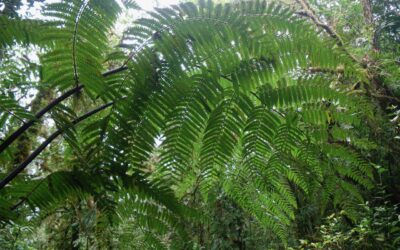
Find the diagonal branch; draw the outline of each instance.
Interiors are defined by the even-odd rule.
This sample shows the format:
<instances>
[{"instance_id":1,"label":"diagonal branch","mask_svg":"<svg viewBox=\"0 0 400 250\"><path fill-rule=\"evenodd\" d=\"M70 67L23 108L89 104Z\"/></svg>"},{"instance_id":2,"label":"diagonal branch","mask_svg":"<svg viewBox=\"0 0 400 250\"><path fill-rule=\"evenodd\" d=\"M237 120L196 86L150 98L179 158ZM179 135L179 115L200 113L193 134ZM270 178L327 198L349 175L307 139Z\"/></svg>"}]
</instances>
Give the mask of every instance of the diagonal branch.
<instances>
[{"instance_id":1,"label":"diagonal branch","mask_svg":"<svg viewBox=\"0 0 400 250\"><path fill-rule=\"evenodd\" d=\"M30 154L28 158L8 174L0 183L0 190L11 181L30 164L47 146L49 144L56 138L61 134L68 128L61 128L55 132L42 143L35 151ZM77 118L71 122L73 126L99 112L114 104L114 102L110 102L108 103L103 105Z\"/></svg>"},{"instance_id":2,"label":"diagonal branch","mask_svg":"<svg viewBox=\"0 0 400 250\"><path fill-rule=\"evenodd\" d=\"M45 107L38 112L36 113L34 118L25 123L13 133L2 142L0 146L0 154L12 143L28 129L36 123L42 116L48 112L55 106L61 102L74 94L79 92L85 86L81 85L78 85L78 86L72 89L71 89L52 101ZM123 71L127 69L126 65L121 67L117 68L106 72L102 74L104 77Z\"/></svg>"},{"instance_id":3,"label":"diagonal branch","mask_svg":"<svg viewBox=\"0 0 400 250\"><path fill-rule=\"evenodd\" d=\"M44 181L46 181L46 178L43 178L28 194L23 197L14 205L9 209L14 210L24 203L24 202L28 200L31 195L37 190Z\"/></svg>"},{"instance_id":4,"label":"diagonal branch","mask_svg":"<svg viewBox=\"0 0 400 250\"><path fill-rule=\"evenodd\" d=\"M309 18L313 21L316 26L322 28L329 36L335 40L337 45L356 63L360 63L360 61L356 58L346 49L342 40L335 30L330 26L322 22L311 7L307 1L308 0L296 0L297 3L302 7L303 11L299 11L295 13Z\"/></svg>"}]
</instances>

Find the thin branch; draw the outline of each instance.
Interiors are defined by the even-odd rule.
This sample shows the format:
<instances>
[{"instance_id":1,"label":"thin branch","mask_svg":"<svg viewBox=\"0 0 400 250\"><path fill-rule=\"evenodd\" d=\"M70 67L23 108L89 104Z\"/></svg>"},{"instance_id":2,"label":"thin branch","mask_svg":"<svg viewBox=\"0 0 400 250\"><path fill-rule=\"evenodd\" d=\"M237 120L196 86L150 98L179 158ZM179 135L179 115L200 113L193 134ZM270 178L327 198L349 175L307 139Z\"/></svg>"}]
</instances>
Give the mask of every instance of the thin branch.
<instances>
[{"instance_id":1,"label":"thin branch","mask_svg":"<svg viewBox=\"0 0 400 250\"><path fill-rule=\"evenodd\" d=\"M11 181L30 164L51 142L61 134L68 128L61 128L55 132L42 143L35 151L31 153L27 159L18 166L2 180L1 179L0 186L0 190ZM83 115L72 121L72 126L73 126L86 119L102 110L103 110L112 105L113 105L114 102L110 102L108 103L103 105Z\"/></svg>"},{"instance_id":2,"label":"thin branch","mask_svg":"<svg viewBox=\"0 0 400 250\"><path fill-rule=\"evenodd\" d=\"M332 27L328 25L323 23L317 16L306 0L296 0L297 3L302 7L303 11L297 12L297 14L308 17L319 27L326 31L336 42L337 46L341 48L355 63L357 63L364 68L369 68L372 66L370 65L371 61L369 59L361 61L354 57L345 47L343 42L339 36L336 32ZM371 92L367 90L367 96L371 96L381 100L378 102L382 105L381 99L382 100L388 100L392 102L400 103L400 99L396 97L392 94L390 89L379 83L375 78L375 73L371 76L367 76L374 87L376 92L380 92L379 90L392 95L371 93ZM368 0L361 0L363 7L363 11L365 20L367 24L372 25L373 19L371 10L370 1ZM377 38L377 30L375 30L374 35L372 42L372 47L375 52L379 52L379 46ZM384 102L383 105L387 105Z\"/></svg>"},{"instance_id":3,"label":"thin branch","mask_svg":"<svg viewBox=\"0 0 400 250\"><path fill-rule=\"evenodd\" d=\"M400 103L400 99L394 96L382 95L380 94L370 93L371 96L382 99L385 99L397 102L398 103Z\"/></svg>"},{"instance_id":4,"label":"thin branch","mask_svg":"<svg viewBox=\"0 0 400 250\"><path fill-rule=\"evenodd\" d=\"M24 124L20 127L0 144L0 154L12 143L28 129L32 126L45 114L50 111L53 107L57 105L61 102L74 94L79 92L83 87L84 89L84 85L78 85L78 86L72 89L71 89L52 101L45 107L35 114L35 117ZM121 67L117 68L106 72L102 74L104 77L123 71L127 69L126 65Z\"/></svg>"},{"instance_id":5,"label":"thin branch","mask_svg":"<svg viewBox=\"0 0 400 250\"><path fill-rule=\"evenodd\" d=\"M309 67L304 70L308 72L309 73L323 73L338 74L342 74L344 73L344 69L342 68L333 69L317 67Z\"/></svg>"},{"instance_id":6,"label":"thin branch","mask_svg":"<svg viewBox=\"0 0 400 250\"><path fill-rule=\"evenodd\" d=\"M10 110L6 108L2 105L0 103L0 108L2 109L10 115L14 117L18 120L24 124L25 122L23 119Z\"/></svg>"},{"instance_id":7,"label":"thin branch","mask_svg":"<svg viewBox=\"0 0 400 250\"><path fill-rule=\"evenodd\" d=\"M360 63L360 61L356 58L346 49L342 40L335 30L330 26L322 22L319 18L306 0L296 0L297 3L302 7L303 11L299 11L295 13L309 18L313 21L315 25L323 29L331 37L335 40L337 45L355 62Z\"/></svg>"},{"instance_id":8,"label":"thin branch","mask_svg":"<svg viewBox=\"0 0 400 250\"><path fill-rule=\"evenodd\" d=\"M47 180L46 178L43 178L28 194L21 198L19 202L14 205L9 209L14 210L24 203L40 186L43 182Z\"/></svg>"}]
</instances>

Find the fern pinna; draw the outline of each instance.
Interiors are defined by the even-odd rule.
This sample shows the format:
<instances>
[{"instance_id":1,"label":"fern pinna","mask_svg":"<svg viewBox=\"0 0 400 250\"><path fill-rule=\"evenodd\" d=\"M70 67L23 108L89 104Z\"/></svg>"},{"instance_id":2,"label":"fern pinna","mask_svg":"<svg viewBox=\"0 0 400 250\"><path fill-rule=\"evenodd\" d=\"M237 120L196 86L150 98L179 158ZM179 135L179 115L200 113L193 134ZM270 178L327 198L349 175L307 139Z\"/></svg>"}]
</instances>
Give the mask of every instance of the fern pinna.
<instances>
[{"instance_id":1,"label":"fern pinna","mask_svg":"<svg viewBox=\"0 0 400 250\"><path fill-rule=\"evenodd\" d=\"M348 94L347 83L364 79L363 70L345 53L334 46L334 42L320 35L313 26L294 14L290 9L265 1L243 2L239 4L215 4L211 1L200 0L198 4L184 3L148 13L147 17L136 20L124 33L120 48L109 48L107 37L121 9L115 1L75 1L50 4L45 11L50 18L40 26L48 32L43 36L45 52L41 58L43 70L42 81L60 91L82 85L84 97L96 104L112 101L112 107L83 121L83 125L75 126L71 122L76 116L71 103L59 104L51 112L67 143L63 152L71 157L65 160L65 164L72 167L58 171L35 183L12 183L2 190L1 206L22 200L33 208L47 209L48 205L70 197L94 197L100 209L112 217L135 217L139 224L162 234L173 228L183 236L182 223L185 219L194 217L195 212L179 202L188 191L195 190L205 199L213 187L220 186L238 204L286 242L287 230L299 209L297 196L323 203L346 208L350 219L357 220L357 204L362 201L361 191L374 186L371 166L357 153L362 141L355 130L370 110L361 97ZM110 58L128 69L101 75ZM29 117L13 102L4 97L0 99L0 104L22 116ZM97 176L83 181L70 182L68 177L77 174ZM107 205L100 201L106 197L111 202ZM10 46L7 39L0 44Z\"/></svg>"}]
</instances>

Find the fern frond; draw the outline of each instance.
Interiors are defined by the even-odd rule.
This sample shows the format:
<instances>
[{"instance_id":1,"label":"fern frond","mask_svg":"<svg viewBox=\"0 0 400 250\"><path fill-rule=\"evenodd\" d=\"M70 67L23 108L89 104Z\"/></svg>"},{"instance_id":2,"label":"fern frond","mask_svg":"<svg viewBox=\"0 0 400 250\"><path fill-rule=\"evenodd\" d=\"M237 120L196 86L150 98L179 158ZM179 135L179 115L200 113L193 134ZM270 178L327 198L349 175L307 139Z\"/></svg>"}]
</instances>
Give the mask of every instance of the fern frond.
<instances>
[{"instance_id":1,"label":"fern frond","mask_svg":"<svg viewBox=\"0 0 400 250\"><path fill-rule=\"evenodd\" d=\"M105 57L105 53L108 47L108 42L107 35L115 20L120 10L119 5L113 1L93 1L76 0L69 2L56 3L48 5L45 11L45 15L55 20L48 23L53 29L47 32L44 38L53 41L54 48L43 57L42 62L47 66L43 68L44 81L64 89L73 85L84 84L88 92L93 98L95 94L105 94L105 84L101 72L103 68L102 63Z\"/></svg>"}]
</instances>

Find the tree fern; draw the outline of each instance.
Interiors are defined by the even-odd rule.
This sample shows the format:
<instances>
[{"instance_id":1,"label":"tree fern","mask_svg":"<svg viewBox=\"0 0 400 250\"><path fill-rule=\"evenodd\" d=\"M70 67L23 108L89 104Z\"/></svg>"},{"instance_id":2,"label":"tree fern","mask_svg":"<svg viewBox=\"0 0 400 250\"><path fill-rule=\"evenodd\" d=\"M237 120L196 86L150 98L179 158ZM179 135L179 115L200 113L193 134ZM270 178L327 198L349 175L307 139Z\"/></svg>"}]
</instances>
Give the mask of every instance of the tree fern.
<instances>
[{"instance_id":1,"label":"tree fern","mask_svg":"<svg viewBox=\"0 0 400 250\"><path fill-rule=\"evenodd\" d=\"M67 104L58 106L51 114L66 141L65 152L72 156L65 161L74 170L53 173L41 180L10 185L2 191L7 199L17 202L21 199L34 208L46 209L71 196L79 200L92 196L99 209L111 217L128 218L147 230L145 235L154 240L154 245L159 239L152 233L165 234L171 229L184 235L183 218L194 218L192 211L178 201L187 193L200 191L203 200L215 186L223 186L225 192L244 209L279 236L282 241L287 240L287 229L295 218L300 196L311 200L316 193L326 208L328 203L347 209L350 219L357 219L355 205L363 200L360 190L374 186L371 166L357 152L357 142L363 143L354 128L359 126L363 115L372 111L356 105L363 99L348 94L348 83L365 78L360 67L330 40L323 38L308 24L295 15L287 8L264 1L244 2L240 4L215 5L210 1L199 1L198 5L186 3L149 12L148 17L137 20L124 34L120 52L126 52L126 58L114 57L128 70L110 75L101 74L109 49L107 35L121 9L114 1L75 1L50 4L44 13L52 19L45 22L46 53L42 57L44 82L61 90L82 85L95 104L100 104L100 99L110 101L110 110L86 118L80 126L75 126L76 112ZM16 115L29 117L15 102L1 97L0 104ZM1 43L9 45L13 40L6 37ZM7 201L0 201L0 208L9 205ZM101 201L111 201L108 205Z\"/></svg>"}]
</instances>

